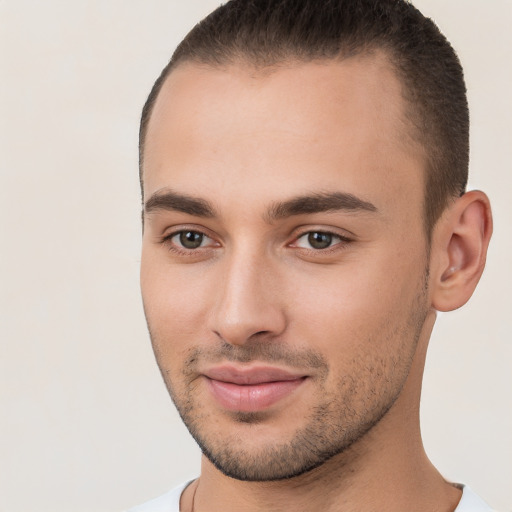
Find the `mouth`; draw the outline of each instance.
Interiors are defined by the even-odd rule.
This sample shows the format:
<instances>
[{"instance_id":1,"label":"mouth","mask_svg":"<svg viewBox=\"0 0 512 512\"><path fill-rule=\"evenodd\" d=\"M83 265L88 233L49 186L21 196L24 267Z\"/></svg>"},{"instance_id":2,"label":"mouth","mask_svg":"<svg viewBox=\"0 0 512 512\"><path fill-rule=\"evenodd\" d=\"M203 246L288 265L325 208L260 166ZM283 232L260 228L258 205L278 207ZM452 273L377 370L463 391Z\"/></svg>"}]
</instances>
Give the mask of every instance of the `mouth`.
<instances>
[{"instance_id":1,"label":"mouth","mask_svg":"<svg viewBox=\"0 0 512 512\"><path fill-rule=\"evenodd\" d=\"M208 387L215 401L223 408L231 411L246 412L258 412L268 408L295 392L307 379L307 375L294 373L279 368L262 366L245 368L226 365L212 368L204 372Z\"/></svg>"}]
</instances>

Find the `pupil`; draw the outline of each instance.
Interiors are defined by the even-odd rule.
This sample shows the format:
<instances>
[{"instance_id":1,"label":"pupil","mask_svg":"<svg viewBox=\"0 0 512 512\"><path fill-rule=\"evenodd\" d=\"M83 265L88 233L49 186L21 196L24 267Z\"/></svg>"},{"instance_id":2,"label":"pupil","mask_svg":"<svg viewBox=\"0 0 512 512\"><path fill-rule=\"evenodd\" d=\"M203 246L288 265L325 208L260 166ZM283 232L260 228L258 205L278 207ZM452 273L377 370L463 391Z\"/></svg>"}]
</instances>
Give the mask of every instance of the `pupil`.
<instances>
[{"instance_id":1,"label":"pupil","mask_svg":"<svg viewBox=\"0 0 512 512\"><path fill-rule=\"evenodd\" d=\"M311 246L316 249L323 249L327 248L331 245L332 241L332 235L325 233L317 232L313 232L308 235L308 241Z\"/></svg>"},{"instance_id":2,"label":"pupil","mask_svg":"<svg viewBox=\"0 0 512 512\"><path fill-rule=\"evenodd\" d=\"M187 231L180 233L180 242L182 246L188 249L193 249L197 248L201 246L203 240L203 236L201 233L190 231Z\"/></svg>"}]
</instances>

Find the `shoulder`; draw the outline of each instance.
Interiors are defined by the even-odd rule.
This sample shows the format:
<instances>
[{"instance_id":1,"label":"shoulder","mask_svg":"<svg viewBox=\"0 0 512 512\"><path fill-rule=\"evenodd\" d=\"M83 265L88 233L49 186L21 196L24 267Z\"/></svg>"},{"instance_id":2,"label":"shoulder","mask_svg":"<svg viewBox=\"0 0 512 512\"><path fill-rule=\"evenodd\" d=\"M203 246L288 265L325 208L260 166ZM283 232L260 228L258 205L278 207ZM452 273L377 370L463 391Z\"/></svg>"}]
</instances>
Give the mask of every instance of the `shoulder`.
<instances>
[{"instance_id":1,"label":"shoulder","mask_svg":"<svg viewBox=\"0 0 512 512\"><path fill-rule=\"evenodd\" d=\"M192 481L188 481L166 493L156 498L130 509L125 512L179 512L180 508L180 498L183 491Z\"/></svg>"},{"instance_id":2,"label":"shoulder","mask_svg":"<svg viewBox=\"0 0 512 512\"><path fill-rule=\"evenodd\" d=\"M457 507L454 512L493 512L492 508L488 505L477 495L467 486L461 486L463 491L462 497Z\"/></svg>"}]
</instances>

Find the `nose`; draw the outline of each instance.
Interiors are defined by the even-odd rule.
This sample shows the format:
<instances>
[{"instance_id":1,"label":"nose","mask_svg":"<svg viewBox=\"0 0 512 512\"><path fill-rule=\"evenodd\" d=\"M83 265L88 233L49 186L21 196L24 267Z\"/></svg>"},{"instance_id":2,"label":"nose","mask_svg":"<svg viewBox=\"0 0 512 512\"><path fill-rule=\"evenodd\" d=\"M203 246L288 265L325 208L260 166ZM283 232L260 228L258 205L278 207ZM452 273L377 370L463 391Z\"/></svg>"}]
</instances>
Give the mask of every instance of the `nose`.
<instances>
[{"instance_id":1,"label":"nose","mask_svg":"<svg viewBox=\"0 0 512 512\"><path fill-rule=\"evenodd\" d=\"M278 284L277 270L272 268L272 264L263 256L259 257L246 253L239 253L225 258L216 279L217 289L213 295L215 300L209 320L209 328L224 341L233 345L242 345L257 338L266 339L272 339L282 334L286 327L286 317L283 305L282 290Z\"/></svg>"}]
</instances>

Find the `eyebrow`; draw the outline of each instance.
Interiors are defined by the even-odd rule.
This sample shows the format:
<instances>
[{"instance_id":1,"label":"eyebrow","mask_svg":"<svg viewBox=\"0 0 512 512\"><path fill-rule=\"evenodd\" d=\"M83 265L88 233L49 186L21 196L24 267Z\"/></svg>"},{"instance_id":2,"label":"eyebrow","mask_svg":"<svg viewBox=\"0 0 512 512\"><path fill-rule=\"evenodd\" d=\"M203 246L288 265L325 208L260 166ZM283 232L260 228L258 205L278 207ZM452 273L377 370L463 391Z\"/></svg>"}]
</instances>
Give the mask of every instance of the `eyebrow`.
<instances>
[{"instance_id":1,"label":"eyebrow","mask_svg":"<svg viewBox=\"0 0 512 512\"><path fill-rule=\"evenodd\" d=\"M277 202L269 209L268 216L269 221L273 221L293 216L334 211L359 212L370 212L374 213L378 212L376 206L349 193L335 192L330 193L319 193L301 196L282 202Z\"/></svg>"},{"instance_id":2,"label":"eyebrow","mask_svg":"<svg viewBox=\"0 0 512 512\"><path fill-rule=\"evenodd\" d=\"M378 212L376 206L349 193L335 192L321 192L312 194L295 197L288 200L273 203L265 216L266 222L272 222L277 220L300 215L335 211L358 212ZM161 210L182 212L194 216L206 218L213 218L217 216L217 212L211 203L207 200L176 192L169 189L165 189L154 193L145 204L144 213L149 214Z\"/></svg>"},{"instance_id":3,"label":"eyebrow","mask_svg":"<svg viewBox=\"0 0 512 512\"><path fill-rule=\"evenodd\" d=\"M216 216L215 210L209 202L201 198L197 198L183 194L175 192L169 189L166 189L162 191L158 191L152 195L144 205L144 213L149 214L161 210L181 212L195 216L207 218L211 218Z\"/></svg>"}]
</instances>

